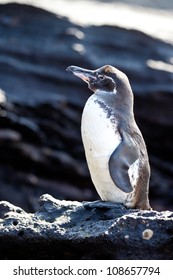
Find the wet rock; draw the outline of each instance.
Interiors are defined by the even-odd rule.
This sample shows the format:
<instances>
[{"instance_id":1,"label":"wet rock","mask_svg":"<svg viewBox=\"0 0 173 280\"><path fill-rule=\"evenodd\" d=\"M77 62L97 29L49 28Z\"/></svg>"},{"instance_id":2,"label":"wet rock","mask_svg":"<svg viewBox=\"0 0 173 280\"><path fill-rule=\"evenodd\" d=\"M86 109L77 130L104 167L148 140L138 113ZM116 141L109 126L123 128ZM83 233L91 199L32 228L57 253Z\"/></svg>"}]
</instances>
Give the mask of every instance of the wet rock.
<instances>
[{"instance_id":1,"label":"wet rock","mask_svg":"<svg viewBox=\"0 0 173 280\"><path fill-rule=\"evenodd\" d=\"M173 255L173 247L172 243L173 233L173 213L168 211L164 212L150 211L127 210L123 206L102 202L95 206L89 203L82 203L75 201L65 201L57 200L49 195L43 195L39 200L40 205L38 211L32 214L25 212L6 202L0 203L0 258L3 259L115 259L129 259L172 259Z\"/></svg>"}]
</instances>

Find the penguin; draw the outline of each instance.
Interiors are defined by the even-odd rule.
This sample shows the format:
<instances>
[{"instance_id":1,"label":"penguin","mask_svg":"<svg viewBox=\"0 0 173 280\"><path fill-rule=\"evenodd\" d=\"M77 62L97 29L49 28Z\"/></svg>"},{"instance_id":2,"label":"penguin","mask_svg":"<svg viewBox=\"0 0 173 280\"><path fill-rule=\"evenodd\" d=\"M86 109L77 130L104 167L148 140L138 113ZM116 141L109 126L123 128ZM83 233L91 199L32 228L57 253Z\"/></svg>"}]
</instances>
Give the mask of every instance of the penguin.
<instances>
[{"instance_id":1,"label":"penguin","mask_svg":"<svg viewBox=\"0 0 173 280\"><path fill-rule=\"evenodd\" d=\"M142 135L135 121L133 108L134 104L134 96L127 76L122 72L116 68L110 65L106 65L96 70L90 70L75 66L70 66L66 69L87 83L89 88L93 93L87 100L83 110L81 121L81 133L87 162L92 181L98 193L102 200L124 205L127 208L135 208L145 210L151 210L148 196L149 190L150 168L146 146Z\"/></svg>"}]
</instances>

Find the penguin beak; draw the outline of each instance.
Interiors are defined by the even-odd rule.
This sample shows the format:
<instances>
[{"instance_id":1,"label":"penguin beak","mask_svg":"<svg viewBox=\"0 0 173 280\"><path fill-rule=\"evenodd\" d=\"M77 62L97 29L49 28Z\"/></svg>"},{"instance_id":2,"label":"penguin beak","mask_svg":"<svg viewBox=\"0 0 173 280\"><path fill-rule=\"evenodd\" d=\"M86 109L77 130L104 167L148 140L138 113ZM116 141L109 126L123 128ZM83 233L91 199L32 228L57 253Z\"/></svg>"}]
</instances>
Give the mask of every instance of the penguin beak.
<instances>
[{"instance_id":1,"label":"penguin beak","mask_svg":"<svg viewBox=\"0 0 173 280\"><path fill-rule=\"evenodd\" d=\"M71 66L67 67L66 71L70 72L72 73L86 82L89 83L96 81L97 77L96 76L95 71L90 70L78 67L79 66Z\"/></svg>"}]
</instances>

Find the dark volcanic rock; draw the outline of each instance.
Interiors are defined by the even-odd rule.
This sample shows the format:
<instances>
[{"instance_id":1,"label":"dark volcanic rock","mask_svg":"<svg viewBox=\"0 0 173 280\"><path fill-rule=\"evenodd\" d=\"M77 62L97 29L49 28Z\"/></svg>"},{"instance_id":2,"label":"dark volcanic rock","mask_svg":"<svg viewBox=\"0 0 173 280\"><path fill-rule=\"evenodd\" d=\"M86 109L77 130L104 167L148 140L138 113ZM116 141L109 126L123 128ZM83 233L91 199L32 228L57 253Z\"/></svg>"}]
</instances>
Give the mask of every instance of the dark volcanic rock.
<instances>
[{"instance_id":1,"label":"dark volcanic rock","mask_svg":"<svg viewBox=\"0 0 173 280\"><path fill-rule=\"evenodd\" d=\"M98 197L92 185L86 164L80 133L80 122L82 109L87 97L90 93L86 85L65 71L67 66L73 64L92 69L99 67L104 64L111 64L123 70L128 76L132 85L135 96L135 116L146 141L150 159L152 174L150 192L151 205L158 210L168 209L173 210L173 165L172 161L173 155L173 120L173 88L172 84L173 78L172 68L173 46L151 37L141 32L112 26L93 26L83 27L72 24L69 20L38 8L26 5L12 4L0 5L0 87L4 91L0 91L0 185L0 200L7 200L21 207L30 212L38 208L37 198L46 191L59 199L80 200L94 200Z\"/></svg>"},{"instance_id":2,"label":"dark volcanic rock","mask_svg":"<svg viewBox=\"0 0 173 280\"><path fill-rule=\"evenodd\" d=\"M0 258L3 259L173 259L173 213L168 211L164 212L148 211L128 210L121 206L116 206L112 203L97 203L98 207L90 206L87 204L78 202L64 201L57 200L49 195L43 195L39 200L40 206L39 210L33 214L26 213L22 209L5 202L0 202Z\"/></svg>"}]
</instances>

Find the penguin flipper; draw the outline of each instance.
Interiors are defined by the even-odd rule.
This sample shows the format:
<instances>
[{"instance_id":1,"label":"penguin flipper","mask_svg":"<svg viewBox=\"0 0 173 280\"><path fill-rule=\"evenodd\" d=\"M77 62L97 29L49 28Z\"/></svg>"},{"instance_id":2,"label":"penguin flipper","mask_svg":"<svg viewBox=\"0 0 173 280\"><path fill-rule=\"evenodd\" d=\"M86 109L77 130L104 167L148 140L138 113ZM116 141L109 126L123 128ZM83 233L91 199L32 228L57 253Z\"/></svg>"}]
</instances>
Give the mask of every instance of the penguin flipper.
<instances>
[{"instance_id":1,"label":"penguin flipper","mask_svg":"<svg viewBox=\"0 0 173 280\"><path fill-rule=\"evenodd\" d=\"M109 169L110 175L113 181L118 188L123 191L127 193L131 192L133 189L132 185L131 185L129 176L128 171L130 167L139 157L139 150L137 146L135 144L133 140L128 137L123 137L121 142L111 155L109 161Z\"/></svg>"}]
</instances>

